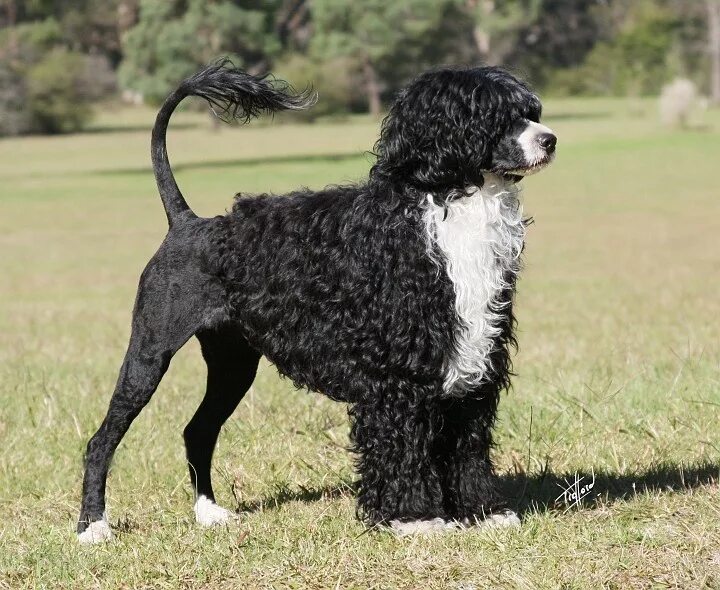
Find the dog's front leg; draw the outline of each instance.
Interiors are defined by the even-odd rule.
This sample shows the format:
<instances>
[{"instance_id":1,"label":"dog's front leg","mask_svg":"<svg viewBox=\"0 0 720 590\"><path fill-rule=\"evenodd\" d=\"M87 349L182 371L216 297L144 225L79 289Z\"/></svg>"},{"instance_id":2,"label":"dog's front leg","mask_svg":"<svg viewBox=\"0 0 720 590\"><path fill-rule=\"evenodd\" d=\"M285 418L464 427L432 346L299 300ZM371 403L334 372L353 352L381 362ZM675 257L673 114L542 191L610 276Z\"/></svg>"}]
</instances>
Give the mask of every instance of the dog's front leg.
<instances>
[{"instance_id":1,"label":"dog's front leg","mask_svg":"<svg viewBox=\"0 0 720 590\"><path fill-rule=\"evenodd\" d=\"M433 401L433 393L413 388L407 384L387 388L380 395L371 396L350 408L352 423L351 435L355 451L358 455L357 464L359 476L358 513L369 524L390 525L401 533L420 532L446 528L442 486L437 461L437 436L440 429L439 416Z\"/></svg>"},{"instance_id":2,"label":"dog's front leg","mask_svg":"<svg viewBox=\"0 0 720 590\"><path fill-rule=\"evenodd\" d=\"M507 509L497 490L496 478L490 456L492 444L492 430L495 420L498 395L490 386L476 396L447 400L443 414L443 433L442 437L446 459L442 462L444 473L444 491L451 519L464 526L484 525L489 526L512 526L521 523L515 513Z\"/></svg>"}]
</instances>

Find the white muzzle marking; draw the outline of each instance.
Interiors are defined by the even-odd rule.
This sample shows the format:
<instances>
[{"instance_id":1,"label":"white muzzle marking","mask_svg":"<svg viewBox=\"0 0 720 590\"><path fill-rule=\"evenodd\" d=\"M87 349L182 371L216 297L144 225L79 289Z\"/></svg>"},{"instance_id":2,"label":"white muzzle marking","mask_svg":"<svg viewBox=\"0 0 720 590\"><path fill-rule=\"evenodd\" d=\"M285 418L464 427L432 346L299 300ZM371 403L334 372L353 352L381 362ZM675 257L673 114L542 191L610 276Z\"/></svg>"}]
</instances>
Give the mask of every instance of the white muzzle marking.
<instances>
[{"instance_id":1,"label":"white muzzle marking","mask_svg":"<svg viewBox=\"0 0 720 590\"><path fill-rule=\"evenodd\" d=\"M527 176L537 172L549 164L554 158L554 153L549 155L545 149L539 144L538 137L544 134L553 134L552 130L546 126L529 120L527 127L518 137L517 141L523 151L524 156L529 165L526 168L512 171L514 173Z\"/></svg>"}]
</instances>

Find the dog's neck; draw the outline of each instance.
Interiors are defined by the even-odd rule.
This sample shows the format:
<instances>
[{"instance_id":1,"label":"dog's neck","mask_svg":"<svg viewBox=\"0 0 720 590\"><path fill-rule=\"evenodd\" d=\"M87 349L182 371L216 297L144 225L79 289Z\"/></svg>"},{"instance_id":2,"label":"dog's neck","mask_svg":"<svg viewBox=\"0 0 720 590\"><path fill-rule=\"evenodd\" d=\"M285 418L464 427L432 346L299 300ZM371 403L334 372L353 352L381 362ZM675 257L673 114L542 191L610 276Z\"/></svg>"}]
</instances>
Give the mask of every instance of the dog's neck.
<instances>
[{"instance_id":1,"label":"dog's neck","mask_svg":"<svg viewBox=\"0 0 720 590\"><path fill-rule=\"evenodd\" d=\"M522 207L519 201L521 190L516 181L505 178L493 173L486 172L483 174L484 182L483 187L470 186L465 191L470 198L477 196L487 198L499 198L506 200L513 198L518 202L518 207Z\"/></svg>"},{"instance_id":2,"label":"dog's neck","mask_svg":"<svg viewBox=\"0 0 720 590\"><path fill-rule=\"evenodd\" d=\"M495 347L495 341L502 333L502 320L510 299L502 293L514 287L515 277L520 269L520 255L523 247L525 232L518 186L493 175L488 175L482 188L470 187L462 197L444 201L444 206L437 205L433 196L428 194L424 218L428 242L428 255L447 273L455 292L455 309L458 319L455 348L447 363L444 387L447 393L458 395L481 384L491 370L491 353Z\"/></svg>"}]
</instances>

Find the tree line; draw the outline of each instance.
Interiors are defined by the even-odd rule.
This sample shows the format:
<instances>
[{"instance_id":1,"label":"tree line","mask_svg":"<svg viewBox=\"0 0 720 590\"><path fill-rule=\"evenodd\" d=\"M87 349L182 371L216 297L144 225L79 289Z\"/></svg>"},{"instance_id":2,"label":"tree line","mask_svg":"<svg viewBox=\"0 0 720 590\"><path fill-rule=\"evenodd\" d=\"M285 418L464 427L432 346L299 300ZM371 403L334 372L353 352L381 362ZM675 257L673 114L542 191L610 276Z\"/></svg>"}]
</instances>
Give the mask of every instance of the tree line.
<instances>
[{"instance_id":1,"label":"tree line","mask_svg":"<svg viewBox=\"0 0 720 590\"><path fill-rule=\"evenodd\" d=\"M121 93L138 102L157 103L183 78L220 55L229 55L237 65L255 74L270 70L301 88L311 81L322 97L310 117L353 112L379 113L398 88L419 71L444 63L488 63L509 66L548 95L656 95L664 84L679 76L692 79L703 92L720 102L720 0L389 0L0 0L0 134L73 131L87 123L90 103Z\"/></svg>"}]
</instances>

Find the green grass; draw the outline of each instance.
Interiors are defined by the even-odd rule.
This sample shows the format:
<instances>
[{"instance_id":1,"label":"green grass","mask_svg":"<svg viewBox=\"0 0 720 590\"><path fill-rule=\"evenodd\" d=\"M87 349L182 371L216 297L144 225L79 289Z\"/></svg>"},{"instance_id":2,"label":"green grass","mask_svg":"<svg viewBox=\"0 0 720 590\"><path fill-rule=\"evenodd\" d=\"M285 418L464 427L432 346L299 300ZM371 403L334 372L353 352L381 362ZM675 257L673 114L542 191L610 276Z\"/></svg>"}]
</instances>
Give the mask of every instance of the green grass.
<instances>
[{"instance_id":1,"label":"green grass","mask_svg":"<svg viewBox=\"0 0 720 590\"><path fill-rule=\"evenodd\" d=\"M559 158L551 170L525 181L526 209L537 221L530 229L518 299L520 349L513 390L502 398L495 459L510 501L523 512L523 527L514 531L467 532L432 538L404 539L365 530L355 519L345 408L316 395L295 391L268 364L223 432L213 468L220 503L242 510L239 525L208 531L195 527L180 432L202 397L205 370L195 341L179 353L153 400L133 426L117 453L108 487L110 517L117 534L114 543L91 548L78 546L75 535L84 444L102 419L128 337L131 306L139 272L164 235L165 222L148 163L150 111L105 111L90 134L0 140L0 587L11 588L530 588L720 588L720 181L720 112L705 113L700 131L674 132L659 127L653 102L589 100L548 103L545 120L559 135ZM283 190L363 178L378 125L364 117L309 126L268 125L212 131L204 115L180 113L168 141L179 181L198 214L222 213L235 191ZM575 509L556 501L562 480L577 474L596 477L594 493Z\"/></svg>"}]
</instances>

